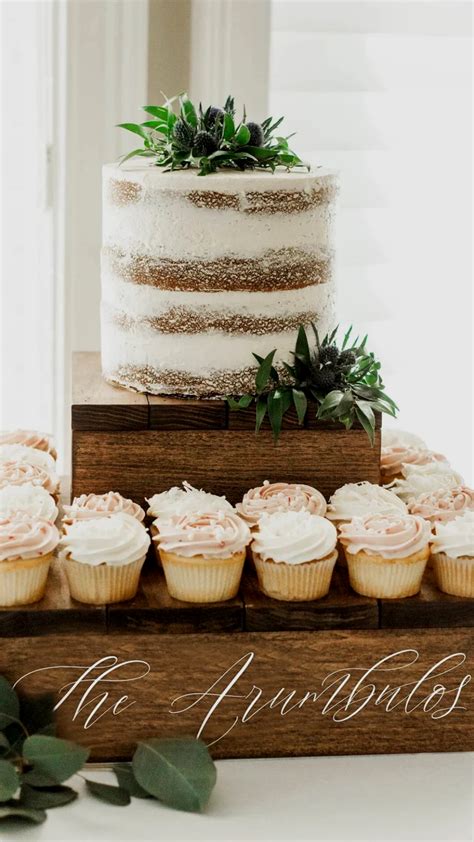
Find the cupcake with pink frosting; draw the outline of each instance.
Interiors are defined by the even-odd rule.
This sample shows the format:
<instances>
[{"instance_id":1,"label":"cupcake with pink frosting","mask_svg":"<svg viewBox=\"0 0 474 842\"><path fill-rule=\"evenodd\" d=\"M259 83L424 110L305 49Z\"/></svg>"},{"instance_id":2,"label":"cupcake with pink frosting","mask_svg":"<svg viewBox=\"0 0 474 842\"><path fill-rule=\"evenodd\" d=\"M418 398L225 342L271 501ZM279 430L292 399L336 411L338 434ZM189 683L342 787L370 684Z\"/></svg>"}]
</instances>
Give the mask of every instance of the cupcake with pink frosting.
<instances>
[{"instance_id":1,"label":"cupcake with pink frosting","mask_svg":"<svg viewBox=\"0 0 474 842\"><path fill-rule=\"evenodd\" d=\"M0 489L10 486L17 486L30 485L43 488L57 501L59 497L59 479L55 472L48 470L41 466L23 461L14 461L10 462L0 462Z\"/></svg>"},{"instance_id":2,"label":"cupcake with pink frosting","mask_svg":"<svg viewBox=\"0 0 474 842\"><path fill-rule=\"evenodd\" d=\"M442 454L436 453L426 448L395 444L381 447L381 460L380 465L381 469L382 481L387 482L403 476L402 472L404 465L424 465L436 462L448 462Z\"/></svg>"},{"instance_id":3,"label":"cupcake with pink frosting","mask_svg":"<svg viewBox=\"0 0 474 842\"><path fill-rule=\"evenodd\" d=\"M210 603L232 599L238 592L248 544L252 541L249 527L232 509L199 513L186 513L182 515L158 520L158 533L153 539L160 557L170 595L182 601Z\"/></svg>"},{"instance_id":4,"label":"cupcake with pink frosting","mask_svg":"<svg viewBox=\"0 0 474 842\"><path fill-rule=\"evenodd\" d=\"M426 493L411 501L409 508L411 514L418 515L429 521L433 525L440 523L446 523L462 515L467 511L474 511L474 490L466 486L460 485L453 488L442 488L435 491Z\"/></svg>"},{"instance_id":5,"label":"cupcake with pink frosting","mask_svg":"<svg viewBox=\"0 0 474 842\"><path fill-rule=\"evenodd\" d=\"M363 517L356 517L350 522L340 526L340 540L345 549L351 587L358 593L365 596L377 598L402 598L418 593L430 551L429 545L431 530L429 522L418 516L408 514L404 515L382 515L376 514Z\"/></svg>"},{"instance_id":6,"label":"cupcake with pink frosting","mask_svg":"<svg viewBox=\"0 0 474 842\"><path fill-rule=\"evenodd\" d=\"M29 430L18 429L13 431L6 431L0 432L0 445L14 445L18 444L43 451L49 454L55 459L57 458L57 453L53 443L52 437L50 434Z\"/></svg>"},{"instance_id":7,"label":"cupcake with pink frosting","mask_svg":"<svg viewBox=\"0 0 474 842\"><path fill-rule=\"evenodd\" d=\"M474 511L467 509L459 516L445 522L437 522L434 529L435 535L432 541L432 556L435 575L438 586L443 592L459 597L474 598Z\"/></svg>"},{"instance_id":8,"label":"cupcake with pink frosting","mask_svg":"<svg viewBox=\"0 0 474 842\"><path fill-rule=\"evenodd\" d=\"M110 491L103 494L83 494L73 499L72 504L64 506L64 515L63 520L64 524L70 524L77 520L89 520L118 513L125 513L135 518L141 523L145 517L145 512L138 504L129 499L125 498L117 492Z\"/></svg>"},{"instance_id":9,"label":"cupcake with pink frosting","mask_svg":"<svg viewBox=\"0 0 474 842\"><path fill-rule=\"evenodd\" d=\"M328 593L333 571L337 558L336 542L337 538L336 528L329 520L305 510L298 511L279 511L269 514L264 514L259 521L251 547L254 562L261 590L268 596L275 599L287 601L308 601L321 598Z\"/></svg>"},{"instance_id":10,"label":"cupcake with pink frosting","mask_svg":"<svg viewBox=\"0 0 474 842\"><path fill-rule=\"evenodd\" d=\"M39 601L44 595L48 574L53 555L59 540L58 529L48 520L30 517L26 512L17 512L9 516L0 517L0 603L2 607L30 604Z\"/></svg>"},{"instance_id":11,"label":"cupcake with pink frosting","mask_svg":"<svg viewBox=\"0 0 474 842\"><path fill-rule=\"evenodd\" d=\"M324 496L316 489L308 485L282 482L271 483L267 480L260 486L249 490L244 496L242 502L236 504L237 513L249 524L250 528L255 528L264 514L273 514L277 512L294 511L304 511L321 516L325 516L327 505Z\"/></svg>"}]
</instances>

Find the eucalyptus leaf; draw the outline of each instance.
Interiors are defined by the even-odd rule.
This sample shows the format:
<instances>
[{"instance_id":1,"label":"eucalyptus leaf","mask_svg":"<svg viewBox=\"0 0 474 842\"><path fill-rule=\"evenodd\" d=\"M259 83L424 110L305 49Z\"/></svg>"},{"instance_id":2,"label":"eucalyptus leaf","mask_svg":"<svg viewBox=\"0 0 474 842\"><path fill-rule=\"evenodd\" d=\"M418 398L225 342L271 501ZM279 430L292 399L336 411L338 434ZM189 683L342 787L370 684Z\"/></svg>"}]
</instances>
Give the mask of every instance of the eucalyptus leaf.
<instances>
[{"instance_id":1,"label":"eucalyptus leaf","mask_svg":"<svg viewBox=\"0 0 474 842\"><path fill-rule=\"evenodd\" d=\"M177 809L193 812L200 812L205 808L216 781L216 769L206 745L202 741L185 738L179 739L155 739L139 744L133 758L133 770L138 783L148 792L162 802Z\"/></svg>"},{"instance_id":2,"label":"eucalyptus leaf","mask_svg":"<svg viewBox=\"0 0 474 842\"><path fill-rule=\"evenodd\" d=\"M307 409L307 399L305 393L301 389L293 388L292 393L293 400L297 414L298 420L300 424L303 424Z\"/></svg>"},{"instance_id":3,"label":"eucalyptus leaf","mask_svg":"<svg viewBox=\"0 0 474 842\"><path fill-rule=\"evenodd\" d=\"M33 766L35 771L50 776L58 783L62 783L82 768L89 755L89 750L68 741L54 737L41 735L33 735L26 739L23 746L23 756Z\"/></svg>"},{"instance_id":4,"label":"eucalyptus leaf","mask_svg":"<svg viewBox=\"0 0 474 842\"><path fill-rule=\"evenodd\" d=\"M262 424L267 412L267 396L260 396L257 401L256 406L256 423L255 430L257 434L259 432Z\"/></svg>"},{"instance_id":5,"label":"eucalyptus leaf","mask_svg":"<svg viewBox=\"0 0 474 842\"><path fill-rule=\"evenodd\" d=\"M338 406L343 397L343 393L339 390L333 390L326 395L319 408L318 415L322 418L325 414L334 410L334 408Z\"/></svg>"},{"instance_id":6,"label":"eucalyptus leaf","mask_svg":"<svg viewBox=\"0 0 474 842\"><path fill-rule=\"evenodd\" d=\"M3 730L16 720L18 720L20 711L20 702L17 694L6 679L2 676L0 676L0 730Z\"/></svg>"},{"instance_id":7,"label":"eucalyptus leaf","mask_svg":"<svg viewBox=\"0 0 474 842\"><path fill-rule=\"evenodd\" d=\"M273 434L275 440L277 440L280 434L281 430L283 414L282 394L279 389L276 389L269 393L267 401L267 410Z\"/></svg>"},{"instance_id":8,"label":"eucalyptus leaf","mask_svg":"<svg viewBox=\"0 0 474 842\"><path fill-rule=\"evenodd\" d=\"M45 821L47 817L45 810L39 810L22 806L20 802L15 800L0 805L0 820L12 818L19 818L35 824L39 824Z\"/></svg>"},{"instance_id":9,"label":"eucalyptus leaf","mask_svg":"<svg viewBox=\"0 0 474 842\"><path fill-rule=\"evenodd\" d=\"M114 765L113 770L116 776L119 787L126 790L133 797L144 799L148 799L152 797L148 792L141 787L135 778L131 764L127 763L123 763Z\"/></svg>"},{"instance_id":10,"label":"eucalyptus leaf","mask_svg":"<svg viewBox=\"0 0 474 842\"><path fill-rule=\"evenodd\" d=\"M181 105L181 115L187 122L190 125L194 128L196 128L198 124L197 114L195 108L193 104L185 94L181 97L180 101Z\"/></svg>"},{"instance_id":11,"label":"eucalyptus leaf","mask_svg":"<svg viewBox=\"0 0 474 842\"><path fill-rule=\"evenodd\" d=\"M26 784L22 786L20 794L20 803L24 806L29 808L45 810L63 806L77 799L78 793L70 787L58 785L56 786L42 789L34 788Z\"/></svg>"},{"instance_id":12,"label":"eucalyptus leaf","mask_svg":"<svg viewBox=\"0 0 474 842\"><path fill-rule=\"evenodd\" d=\"M117 128L122 128L138 135L144 139L148 139L149 134L142 126L138 124L129 123L117 124Z\"/></svg>"},{"instance_id":13,"label":"eucalyptus leaf","mask_svg":"<svg viewBox=\"0 0 474 842\"><path fill-rule=\"evenodd\" d=\"M230 113L226 112L224 115L223 126L223 140L230 140L234 135L235 131L235 127L233 118Z\"/></svg>"},{"instance_id":14,"label":"eucalyptus leaf","mask_svg":"<svg viewBox=\"0 0 474 842\"><path fill-rule=\"evenodd\" d=\"M355 410L357 418L370 439L372 447L374 443L374 433L375 425L371 423L367 416L367 414L360 408L360 404L356 402Z\"/></svg>"},{"instance_id":15,"label":"eucalyptus leaf","mask_svg":"<svg viewBox=\"0 0 474 842\"><path fill-rule=\"evenodd\" d=\"M19 786L19 777L17 769L12 763L0 757L0 802L4 802L7 801L13 797Z\"/></svg>"},{"instance_id":16,"label":"eucalyptus leaf","mask_svg":"<svg viewBox=\"0 0 474 842\"><path fill-rule=\"evenodd\" d=\"M302 361L309 362L310 360L310 354L308 340L307 336L306 331L303 325L300 325L297 336L295 348L295 356Z\"/></svg>"},{"instance_id":17,"label":"eucalyptus leaf","mask_svg":"<svg viewBox=\"0 0 474 842\"><path fill-rule=\"evenodd\" d=\"M1 732L0 733L0 755L8 753L10 749L10 743L5 734Z\"/></svg>"},{"instance_id":18,"label":"eucalyptus leaf","mask_svg":"<svg viewBox=\"0 0 474 842\"><path fill-rule=\"evenodd\" d=\"M142 106L142 110L143 110L152 115L163 121L167 122L168 114L168 108L161 106Z\"/></svg>"},{"instance_id":19,"label":"eucalyptus leaf","mask_svg":"<svg viewBox=\"0 0 474 842\"><path fill-rule=\"evenodd\" d=\"M257 392L261 392L267 384L269 379L274 357L276 352L276 348L266 356L260 364L256 376L256 386Z\"/></svg>"},{"instance_id":20,"label":"eucalyptus leaf","mask_svg":"<svg viewBox=\"0 0 474 842\"><path fill-rule=\"evenodd\" d=\"M238 144L243 146L247 145L251 137L250 132L246 125L241 124L238 130L235 135L235 140Z\"/></svg>"},{"instance_id":21,"label":"eucalyptus leaf","mask_svg":"<svg viewBox=\"0 0 474 842\"><path fill-rule=\"evenodd\" d=\"M131 797L128 790L119 786L105 784L87 779L85 779L86 786L89 793L100 800L116 806L127 806L131 801Z\"/></svg>"}]
</instances>

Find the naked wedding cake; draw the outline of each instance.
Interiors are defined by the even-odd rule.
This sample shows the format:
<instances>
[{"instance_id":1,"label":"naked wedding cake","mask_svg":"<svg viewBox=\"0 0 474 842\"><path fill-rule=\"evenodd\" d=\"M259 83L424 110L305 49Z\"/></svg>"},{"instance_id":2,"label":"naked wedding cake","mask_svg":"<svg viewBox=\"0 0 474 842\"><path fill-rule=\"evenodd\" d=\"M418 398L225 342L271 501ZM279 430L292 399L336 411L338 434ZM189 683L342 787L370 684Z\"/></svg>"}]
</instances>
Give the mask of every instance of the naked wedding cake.
<instances>
[{"instance_id":1,"label":"naked wedding cake","mask_svg":"<svg viewBox=\"0 0 474 842\"><path fill-rule=\"evenodd\" d=\"M109 381L152 394L194 395L204 397L240 394L252 388L257 364L252 354L266 355L269 349L277 348L276 363L289 359L299 324L315 323L322 336L335 325L332 224L337 183L334 172L322 169L222 169L212 172L212 154L199 160L202 167L167 171L158 158L160 148L149 159L136 157L126 163L105 165L103 172L102 302L101 306L103 374ZM236 153L259 156L276 146L237 146L251 151ZM212 132L194 132L194 144L204 135L212 139ZM211 171L202 174L203 160L211 160ZM152 129L146 127L148 142L153 142ZM172 135L175 153L177 130L175 126Z\"/></svg>"}]
</instances>

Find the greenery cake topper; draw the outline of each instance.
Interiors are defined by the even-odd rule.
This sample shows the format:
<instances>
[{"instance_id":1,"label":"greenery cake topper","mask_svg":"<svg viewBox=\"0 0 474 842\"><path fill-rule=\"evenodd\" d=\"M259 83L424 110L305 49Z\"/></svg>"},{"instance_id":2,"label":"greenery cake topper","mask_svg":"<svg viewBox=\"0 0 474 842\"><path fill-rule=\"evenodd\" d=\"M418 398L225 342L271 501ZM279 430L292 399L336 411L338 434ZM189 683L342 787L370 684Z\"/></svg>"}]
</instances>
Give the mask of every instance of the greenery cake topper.
<instances>
[{"instance_id":1,"label":"greenery cake topper","mask_svg":"<svg viewBox=\"0 0 474 842\"><path fill-rule=\"evenodd\" d=\"M279 437L285 413L293 406L296 410L299 422L303 424L307 413L313 409L317 418L323 420L331 419L341 423L348 429L358 420L373 444L375 431L375 411L395 416L398 407L385 392L381 374L381 365L366 347L368 337L351 339L352 325L347 331L339 348L335 343L338 327L321 340L314 324L311 324L315 342L311 348L305 327L300 324L291 363L283 362L281 375L273 364L276 349L269 352L265 358L253 353L258 365L255 381L255 393L226 398L232 410L246 409L254 402L256 414L256 431L258 432L267 414L275 439Z\"/></svg>"},{"instance_id":2,"label":"greenery cake topper","mask_svg":"<svg viewBox=\"0 0 474 842\"><path fill-rule=\"evenodd\" d=\"M230 168L242 171L248 169L268 169L272 171L281 166L288 170L294 167L304 167L310 169L290 148L288 142L293 135L285 136L274 135L284 118L274 120L270 116L261 123L247 121L245 109L241 120L237 120L233 97L228 96L223 107L209 106L204 111L200 103L197 110L185 93L170 99L166 98L163 106L143 106L143 110L153 118L140 124L124 123L118 125L143 139L143 147L135 149L122 158L121 163L135 156L153 159L153 163L169 171L188 168L198 168L198 175L207 175L215 172L220 168ZM173 109L178 104L178 115Z\"/></svg>"}]
</instances>

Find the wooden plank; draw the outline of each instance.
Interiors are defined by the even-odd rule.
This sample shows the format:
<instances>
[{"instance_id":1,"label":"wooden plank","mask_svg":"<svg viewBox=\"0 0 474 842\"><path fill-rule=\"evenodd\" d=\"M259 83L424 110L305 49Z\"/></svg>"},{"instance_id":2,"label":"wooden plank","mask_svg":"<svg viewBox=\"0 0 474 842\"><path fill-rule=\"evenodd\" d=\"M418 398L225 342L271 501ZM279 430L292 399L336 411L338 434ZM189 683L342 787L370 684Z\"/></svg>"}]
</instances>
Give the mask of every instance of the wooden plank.
<instances>
[{"instance_id":1,"label":"wooden plank","mask_svg":"<svg viewBox=\"0 0 474 842\"><path fill-rule=\"evenodd\" d=\"M249 488L260 485L265 479L305 483L316 486L327 498L344 483L365 480L377 483L379 479L380 432L376 437L376 446L372 448L365 433L360 430L284 431L276 445L269 432L262 432L257 436L252 432L223 430L166 432L162 431L108 432L98 433L75 430L73 434L73 466L72 495L90 492L103 493L112 489L139 502L184 480L218 494L225 494L232 503L238 502Z\"/></svg>"},{"instance_id":2,"label":"wooden plank","mask_svg":"<svg viewBox=\"0 0 474 842\"><path fill-rule=\"evenodd\" d=\"M227 422L227 408L224 401L216 400L201 400L157 397L148 394L149 412L149 428L155 430L176 430L225 429Z\"/></svg>"},{"instance_id":3,"label":"wooden plank","mask_svg":"<svg viewBox=\"0 0 474 842\"><path fill-rule=\"evenodd\" d=\"M109 606L107 610L108 620L107 624L109 633L181 633L228 632L243 631L243 603L240 598L213 604L198 604L186 603L172 598L167 589L164 576L155 561L149 560L142 573L139 590L135 599L128 602Z\"/></svg>"},{"instance_id":4,"label":"wooden plank","mask_svg":"<svg viewBox=\"0 0 474 842\"><path fill-rule=\"evenodd\" d=\"M71 599L65 574L60 563L57 559L51 567L44 599L28 606L8 608L0 608L0 637L18 637L47 636L77 632L88 634L106 631L106 615L105 606L86 605Z\"/></svg>"},{"instance_id":5,"label":"wooden plank","mask_svg":"<svg viewBox=\"0 0 474 842\"><path fill-rule=\"evenodd\" d=\"M418 595L402 599L390 599L380 600L380 623L383 628L421 628L474 627L474 600L452 596L441 592L436 585L433 571L429 568L425 573L421 589Z\"/></svg>"},{"instance_id":6,"label":"wooden plank","mask_svg":"<svg viewBox=\"0 0 474 842\"><path fill-rule=\"evenodd\" d=\"M149 422L149 410L146 395L109 384L101 377L100 354L95 352L77 352L73 354L71 426L73 430L130 430L147 429Z\"/></svg>"},{"instance_id":7,"label":"wooden plank","mask_svg":"<svg viewBox=\"0 0 474 842\"><path fill-rule=\"evenodd\" d=\"M434 630L329 631L313 632L165 635L73 635L50 638L5 639L0 650L0 672L13 682L22 679L17 687L27 693L56 692L75 681L76 685L58 711L58 734L92 747L92 760L129 759L137 742L158 733L169 736L201 734L215 757L250 757L467 751L474 749L473 719L474 683L467 678L473 669L473 632L468 629L448 629L441 634ZM98 719L85 727L91 708L87 694L93 688L94 698L107 694ZM97 681L85 683L76 683L88 668ZM105 669L116 668L109 680L100 679Z\"/></svg>"},{"instance_id":8,"label":"wooden plank","mask_svg":"<svg viewBox=\"0 0 474 842\"><path fill-rule=\"evenodd\" d=\"M244 430L255 431L255 404L245 409L239 410L229 410L228 415L228 428L234 430ZM299 423L295 408L290 408L283 417L282 426L282 430L295 429L304 429ZM268 415L264 420L260 430L267 431L271 430L270 424Z\"/></svg>"},{"instance_id":9,"label":"wooden plank","mask_svg":"<svg viewBox=\"0 0 474 842\"><path fill-rule=\"evenodd\" d=\"M256 576L251 573L245 577L242 588L242 592L245 605L245 629L250 632L295 631L378 628L378 606L376 600L354 594L350 589L346 570L337 567L334 571L329 594L324 598L310 602L287 602L271 599L260 591Z\"/></svg>"}]
</instances>

